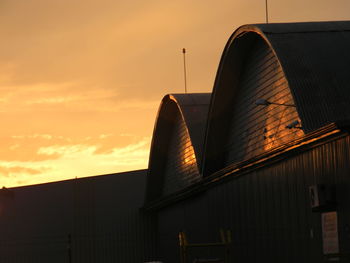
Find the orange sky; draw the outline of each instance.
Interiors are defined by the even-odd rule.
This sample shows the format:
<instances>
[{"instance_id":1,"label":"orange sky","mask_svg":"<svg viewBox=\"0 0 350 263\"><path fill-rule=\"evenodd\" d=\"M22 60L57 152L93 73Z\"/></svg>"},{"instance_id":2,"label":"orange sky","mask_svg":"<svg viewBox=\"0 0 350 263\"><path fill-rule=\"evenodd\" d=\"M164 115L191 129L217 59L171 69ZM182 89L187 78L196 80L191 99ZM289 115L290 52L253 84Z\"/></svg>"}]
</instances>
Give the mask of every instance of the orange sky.
<instances>
[{"instance_id":1,"label":"orange sky","mask_svg":"<svg viewBox=\"0 0 350 263\"><path fill-rule=\"evenodd\" d=\"M265 2L253 0L222 0L218 1L200 0L184 1L150 0L146 1L134 0L1 0L0 5L0 106L1 131L0 168L0 186L15 186L138 169L147 167L151 136L158 106L162 97L168 93L178 93L183 91L182 47L187 47L188 86L189 92L211 92L221 53L230 34L240 25L248 23L260 23L265 21ZM327 1L269 0L269 22L332 20L350 20L350 1L344 0Z\"/></svg>"}]
</instances>

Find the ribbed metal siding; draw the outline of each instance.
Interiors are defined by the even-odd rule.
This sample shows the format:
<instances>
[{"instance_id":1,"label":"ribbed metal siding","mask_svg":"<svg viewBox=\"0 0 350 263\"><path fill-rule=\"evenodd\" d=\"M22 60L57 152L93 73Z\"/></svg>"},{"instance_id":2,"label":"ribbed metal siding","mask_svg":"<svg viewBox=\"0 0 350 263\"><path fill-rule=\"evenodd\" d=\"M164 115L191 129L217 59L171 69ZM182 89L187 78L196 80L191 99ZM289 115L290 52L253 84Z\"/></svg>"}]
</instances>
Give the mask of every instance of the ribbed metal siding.
<instances>
[{"instance_id":1,"label":"ribbed metal siding","mask_svg":"<svg viewBox=\"0 0 350 263\"><path fill-rule=\"evenodd\" d=\"M177 262L173 258L179 249L174 239L180 229L188 230L190 239L196 242L205 242L217 240L218 232L220 228L232 230L231 262L267 262L276 263L280 262L293 263L297 262L314 263L323 262L321 222L321 215L311 211L308 189L309 185L323 183L336 185L337 196L338 226L341 253L350 251L350 232L349 228L350 216L350 193L349 189L350 181L350 136L331 142L295 156L288 157L283 161L260 169L248 174L233 178L229 181L208 190L204 196L187 200L159 212L160 228L159 237L162 242L163 254L162 261L167 262ZM202 222L201 230L196 226L196 222ZM169 237L169 241L161 238L165 236ZM173 241L169 242L172 236ZM207 216L202 215L207 212Z\"/></svg>"},{"instance_id":2,"label":"ribbed metal siding","mask_svg":"<svg viewBox=\"0 0 350 263\"><path fill-rule=\"evenodd\" d=\"M224 149L224 153L226 160L226 164L229 164L253 157L279 145L303 135L303 132L299 129L286 129L285 126L299 119L297 112L295 107L280 106L276 105L262 106L255 105L256 100L261 99L266 99L269 101L284 104L295 104L289 89L288 84L281 67L276 57L272 51L264 41L260 39L257 40L247 61L242 74L240 84L240 89L234 100L232 107L232 114L230 118L230 125L228 142Z\"/></svg>"},{"instance_id":3,"label":"ribbed metal siding","mask_svg":"<svg viewBox=\"0 0 350 263\"><path fill-rule=\"evenodd\" d=\"M321 262L321 243L319 227L319 223L313 226L315 235L314 241L310 237L312 215L309 207L308 192L308 184L301 184L304 175L300 175L300 171L295 171L288 165L282 164L275 167L262 170L239 178L210 191L208 198L212 199L211 203L216 212L216 216L211 217L211 224L217 228L223 227L232 229L233 239L232 253L234 260L248 262L259 262L263 261L274 262ZM217 205L225 202L225 209L217 210ZM316 251L313 244L317 246Z\"/></svg>"},{"instance_id":4,"label":"ribbed metal siding","mask_svg":"<svg viewBox=\"0 0 350 263\"><path fill-rule=\"evenodd\" d=\"M37 263L43 263L52 262L54 263L69 262L69 256L68 247L71 246L71 254L72 262L80 263L93 262L91 263L100 262L110 263L121 262L128 262L130 263L147 261L155 258L155 247L153 241L155 227L148 217L143 218L136 215L130 215L129 217L116 221L116 226L107 228L94 234L85 233L79 234L72 234L70 244L68 235L50 235L50 233L46 235L42 234L34 236L19 236L11 238L0 237L0 263L26 263L30 262Z\"/></svg>"},{"instance_id":5,"label":"ribbed metal siding","mask_svg":"<svg viewBox=\"0 0 350 263\"><path fill-rule=\"evenodd\" d=\"M162 262L171 263L179 263L180 259L178 233L182 231L186 232L189 243L210 242L219 241L219 233L214 239L210 239L208 236L209 225L207 224L208 212L206 200L204 195L201 195L161 210L158 215L158 238L159 246L157 259ZM197 248L188 252L188 262L194 262L194 256L197 255L197 257L204 256L210 254L212 249L204 248Z\"/></svg>"},{"instance_id":6,"label":"ribbed metal siding","mask_svg":"<svg viewBox=\"0 0 350 263\"><path fill-rule=\"evenodd\" d=\"M36 236L6 239L7 240L2 239L0 242L0 263L23 263L50 262L57 263L64 262L68 262L67 243L67 236L61 235L55 236Z\"/></svg>"},{"instance_id":7,"label":"ribbed metal siding","mask_svg":"<svg viewBox=\"0 0 350 263\"><path fill-rule=\"evenodd\" d=\"M130 263L147 261L147 255L151 256L154 252L155 246L152 233L156 230L150 217L141 213L139 209L142 205L142 199L144 192L144 185L145 178L138 174L135 174L133 179L133 175L128 175L123 181L122 174L119 181L108 180L104 182L101 180L81 182L74 185L73 192L75 202L74 219L72 230L72 262L82 262L87 263L104 262L108 263L119 262L126 262ZM146 253L145 248L150 249Z\"/></svg>"},{"instance_id":8,"label":"ribbed metal siding","mask_svg":"<svg viewBox=\"0 0 350 263\"><path fill-rule=\"evenodd\" d=\"M348 72L350 57L349 47L350 43L350 31L346 29L349 25L349 21L344 22L310 23L309 28L318 27L318 31L306 32L307 24L301 25L300 29L304 27L304 30L290 30L290 33L284 34L269 34L269 39L277 52L287 75L298 105L300 116L304 122L305 129L306 133L315 130L331 122L338 121L347 121L350 117L349 103L350 97L350 89L348 88L349 78ZM284 31L290 26L286 25Z\"/></svg>"},{"instance_id":9,"label":"ribbed metal siding","mask_svg":"<svg viewBox=\"0 0 350 263\"><path fill-rule=\"evenodd\" d=\"M122 262L129 263L149 261L155 259L155 244L154 240L155 222L151 216L145 215L139 210L143 203L144 190L146 175L144 171L122 174L80 179L35 186L14 189L14 198L4 207L0 197L0 207L4 208L0 217L0 262L17 263L26 263L69 262L69 246L70 246L72 263L109 263ZM69 234L71 238L69 243Z\"/></svg>"},{"instance_id":10,"label":"ribbed metal siding","mask_svg":"<svg viewBox=\"0 0 350 263\"><path fill-rule=\"evenodd\" d=\"M196 158L192 143L187 130L186 125L178 111L174 117L174 126L170 139L169 146L167 154L168 159L167 159L164 172L164 176L163 195L169 194L185 187L199 180L200 179L197 164Z\"/></svg>"},{"instance_id":11,"label":"ribbed metal siding","mask_svg":"<svg viewBox=\"0 0 350 263\"><path fill-rule=\"evenodd\" d=\"M350 137L326 144L312 150L290 158L284 161L237 178L227 183L214 188L208 192L208 201L211 205L210 209L210 225L214 228L226 227L233 230L233 254L236 261L259 262L263 260L271 262L322 262L322 238L320 213L311 212L308 188L311 184L336 184L338 208L338 228L341 245L341 252L347 252L350 248L350 237L348 228L350 217L349 203L350 199L349 188L350 178L349 174L350 168ZM226 209L217 209L221 205ZM313 230L314 238L310 237Z\"/></svg>"}]
</instances>

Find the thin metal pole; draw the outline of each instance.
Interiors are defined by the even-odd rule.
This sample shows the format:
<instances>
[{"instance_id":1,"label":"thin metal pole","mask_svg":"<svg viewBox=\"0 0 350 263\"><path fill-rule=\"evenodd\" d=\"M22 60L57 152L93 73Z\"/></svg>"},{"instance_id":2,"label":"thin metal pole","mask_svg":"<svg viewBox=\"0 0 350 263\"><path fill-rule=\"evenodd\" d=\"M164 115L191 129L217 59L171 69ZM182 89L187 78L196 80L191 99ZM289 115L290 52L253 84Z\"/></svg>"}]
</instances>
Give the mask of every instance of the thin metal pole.
<instances>
[{"instance_id":1,"label":"thin metal pole","mask_svg":"<svg viewBox=\"0 0 350 263\"><path fill-rule=\"evenodd\" d=\"M187 77L186 62L186 55L185 57L186 53L186 49L184 47L182 51L183 52L183 56L184 68L184 79L185 89L185 93L187 93Z\"/></svg>"},{"instance_id":2,"label":"thin metal pole","mask_svg":"<svg viewBox=\"0 0 350 263\"><path fill-rule=\"evenodd\" d=\"M265 7L266 15L265 13L266 17L266 23L268 24L269 23L268 18L268 0L265 0Z\"/></svg>"}]
</instances>

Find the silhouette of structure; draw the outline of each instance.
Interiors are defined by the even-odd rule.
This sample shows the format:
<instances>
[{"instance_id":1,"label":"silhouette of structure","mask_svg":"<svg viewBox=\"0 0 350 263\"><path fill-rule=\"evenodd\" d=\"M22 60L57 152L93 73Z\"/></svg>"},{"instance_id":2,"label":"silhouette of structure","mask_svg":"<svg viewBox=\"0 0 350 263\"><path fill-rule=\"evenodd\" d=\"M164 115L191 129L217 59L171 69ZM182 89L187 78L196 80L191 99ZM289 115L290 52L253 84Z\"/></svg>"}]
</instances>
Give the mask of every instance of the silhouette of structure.
<instances>
[{"instance_id":1,"label":"silhouette of structure","mask_svg":"<svg viewBox=\"0 0 350 263\"><path fill-rule=\"evenodd\" d=\"M349 66L350 22L333 22L249 25L238 28L227 43L221 59L210 103L205 139L202 143L203 155L197 155L200 163L200 180L190 184L182 177L187 187L166 193L166 179L155 184L151 179L158 176L164 178L172 177L172 171L158 171L148 170L147 193L153 189L153 198L147 200L144 208L148 213L157 215L157 259L166 262L180 262L180 255L176 249L178 244L177 233L186 232L190 243L219 242L219 229L230 229L232 233L229 262L320 262L324 260L346 260L350 251L348 193L350 156L348 127L350 111ZM204 262L222 257L222 249L199 249L188 256L191 263L202 258ZM258 99L273 102L266 105L256 105ZM163 190L154 190L155 185ZM152 148L150 160L154 158Z\"/></svg>"},{"instance_id":2,"label":"silhouette of structure","mask_svg":"<svg viewBox=\"0 0 350 263\"><path fill-rule=\"evenodd\" d=\"M350 215L349 202L350 138L349 133L350 121L350 74L350 21L328 22L246 25L237 29L227 43L220 62L212 94L172 94L164 97L158 113L153 136L148 170L32 186L0 190L1 213L0 218L0 262L28 262L29 257L34 262L142 262L159 261L168 263L189 262L294 262L348 261L350 249Z\"/></svg>"},{"instance_id":3,"label":"silhouette of structure","mask_svg":"<svg viewBox=\"0 0 350 263\"><path fill-rule=\"evenodd\" d=\"M151 239L152 233L148 233L153 227L148 219L139 213L139 207L143 205L146 174L146 170L75 179L51 183L5 189L0 190L0 262L112 262L143 262L145 250L150 254L152 245Z\"/></svg>"}]
</instances>

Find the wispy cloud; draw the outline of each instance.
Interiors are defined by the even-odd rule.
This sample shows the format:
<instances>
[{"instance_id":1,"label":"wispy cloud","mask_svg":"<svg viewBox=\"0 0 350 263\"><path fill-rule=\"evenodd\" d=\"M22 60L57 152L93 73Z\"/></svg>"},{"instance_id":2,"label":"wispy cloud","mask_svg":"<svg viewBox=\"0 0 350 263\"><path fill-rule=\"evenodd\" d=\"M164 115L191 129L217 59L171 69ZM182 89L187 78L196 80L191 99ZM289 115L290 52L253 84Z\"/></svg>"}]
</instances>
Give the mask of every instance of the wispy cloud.
<instances>
[{"instance_id":1,"label":"wispy cloud","mask_svg":"<svg viewBox=\"0 0 350 263\"><path fill-rule=\"evenodd\" d=\"M0 166L0 174L1 176L10 177L15 177L19 175L23 176L24 175L30 175L28 176L39 174L43 172L43 170L36 169L20 166Z\"/></svg>"},{"instance_id":2,"label":"wispy cloud","mask_svg":"<svg viewBox=\"0 0 350 263\"><path fill-rule=\"evenodd\" d=\"M63 138L63 136L55 136L48 134L33 134L29 135L12 135L11 138L16 139L36 139L38 138L43 139L50 140L54 138L64 139Z\"/></svg>"},{"instance_id":3,"label":"wispy cloud","mask_svg":"<svg viewBox=\"0 0 350 263\"><path fill-rule=\"evenodd\" d=\"M152 0L147 1L81 0L28 0L22 1L0 0L0 33L2 37L0 44L0 116L1 120L0 151L1 182L6 186L42 182L143 168L147 166L150 138L159 101L165 93L183 92L182 58L181 49L186 46L188 53L188 85L190 92L204 92L211 91L222 50L229 36L238 25L264 22L264 2L260 0L243 1L221 0L219 5L216 1L195 0L191 1L182 0L176 1ZM272 21L320 20L349 19L350 1L340 0L336 3L328 0L310 1L295 0L291 1L275 1L270 14Z\"/></svg>"},{"instance_id":4,"label":"wispy cloud","mask_svg":"<svg viewBox=\"0 0 350 263\"><path fill-rule=\"evenodd\" d=\"M95 152L96 146L80 145L65 145L61 146L57 145L53 145L53 146L44 147L40 147L37 152L38 154L51 155L57 154L63 157L64 158L72 158L76 157L76 154L83 155Z\"/></svg>"},{"instance_id":5,"label":"wispy cloud","mask_svg":"<svg viewBox=\"0 0 350 263\"><path fill-rule=\"evenodd\" d=\"M27 101L26 104L30 104L28 105L35 104L56 104L69 102L75 100L73 97L52 97L50 98L40 98Z\"/></svg>"},{"instance_id":6,"label":"wispy cloud","mask_svg":"<svg viewBox=\"0 0 350 263\"><path fill-rule=\"evenodd\" d=\"M111 173L137 169L146 168L149 153L150 141L150 137L145 137L135 140L136 136L131 136L129 143L123 145L117 146L117 138L127 139L125 137L109 134L101 134L97 136L91 136L89 140L82 138L78 144L73 144L63 140L61 144L48 144L51 142L59 142L54 139L56 136L45 134L33 134L31 135L21 135L13 136L15 140L22 141L26 139L33 140L41 140L48 143L46 146L37 146L35 154L43 159L32 158L19 160L0 160L0 175L2 184L8 187L20 184L32 184L65 179ZM18 145L13 145L14 150L18 150ZM110 145L114 140L114 144Z\"/></svg>"}]
</instances>

